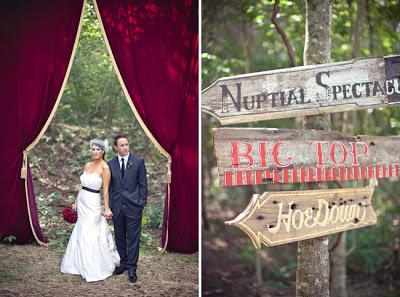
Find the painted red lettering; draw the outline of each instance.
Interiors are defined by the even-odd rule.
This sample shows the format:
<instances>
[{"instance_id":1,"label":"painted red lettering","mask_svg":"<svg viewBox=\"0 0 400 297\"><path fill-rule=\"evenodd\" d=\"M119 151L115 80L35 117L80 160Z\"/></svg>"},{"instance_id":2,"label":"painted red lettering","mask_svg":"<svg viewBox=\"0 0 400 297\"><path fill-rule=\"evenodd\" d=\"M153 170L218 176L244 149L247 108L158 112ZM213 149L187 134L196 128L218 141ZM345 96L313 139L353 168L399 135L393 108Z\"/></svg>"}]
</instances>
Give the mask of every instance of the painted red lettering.
<instances>
[{"instance_id":1,"label":"painted red lettering","mask_svg":"<svg viewBox=\"0 0 400 297\"><path fill-rule=\"evenodd\" d=\"M330 156L333 163L337 166L343 166L347 159L348 152L344 144L340 142L334 142L331 147L330 152ZM340 146L342 150L342 154L343 160L341 163L338 163L336 159L336 151L335 153L336 146Z\"/></svg>"},{"instance_id":2,"label":"painted red lettering","mask_svg":"<svg viewBox=\"0 0 400 297\"><path fill-rule=\"evenodd\" d=\"M230 142L231 146L231 150L232 168L246 168L250 167L254 164L254 160L252 156L250 155L252 150L252 146L251 143L245 142L232 142L234 141ZM244 147L246 151L240 151L239 146ZM245 161L242 160L245 159Z\"/></svg>"},{"instance_id":3,"label":"painted red lettering","mask_svg":"<svg viewBox=\"0 0 400 297\"><path fill-rule=\"evenodd\" d=\"M281 167L285 167L289 166L290 162L293 158L294 157L288 157L287 160L288 162L285 164L281 163L279 159L279 153L278 151L280 146L283 145L287 146L287 144L286 143L282 141L277 141L279 142L275 143L271 152L271 154L273 158L273 162L274 162L276 166Z\"/></svg>"},{"instance_id":4,"label":"painted red lettering","mask_svg":"<svg viewBox=\"0 0 400 297\"><path fill-rule=\"evenodd\" d=\"M308 144L311 145L314 143L318 144L317 145L317 149L316 153L317 157L317 167L321 167L325 166L323 159L323 155L322 146L324 144L328 144L328 142L326 141L319 141L315 142L313 141L309 141Z\"/></svg>"},{"instance_id":5,"label":"painted red lettering","mask_svg":"<svg viewBox=\"0 0 400 297\"><path fill-rule=\"evenodd\" d=\"M368 153L368 146L366 143L360 142L350 142L352 150L351 153L353 157L353 166L358 166L359 164L358 159L359 153L357 149L357 145L361 145L363 150L361 155L364 156L366 156Z\"/></svg>"},{"instance_id":6,"label":"painted red lettering","mask_svg":"<svg viewBox=\"0 0 400 297\"><path fill-rule=\"evenodd\" d=\"M267 167L267 160L266 160L268 153L266 147L268 142L259 142L259 147L260 163L260 167Z\"/></svg>"}]
</instances>

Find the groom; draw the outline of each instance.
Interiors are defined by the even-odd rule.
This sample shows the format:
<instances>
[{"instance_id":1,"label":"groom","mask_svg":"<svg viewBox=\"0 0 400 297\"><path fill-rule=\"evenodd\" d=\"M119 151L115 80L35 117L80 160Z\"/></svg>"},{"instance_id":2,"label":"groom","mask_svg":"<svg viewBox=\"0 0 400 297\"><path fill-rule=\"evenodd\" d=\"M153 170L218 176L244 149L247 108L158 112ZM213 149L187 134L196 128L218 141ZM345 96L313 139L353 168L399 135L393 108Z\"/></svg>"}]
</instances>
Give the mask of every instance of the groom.
<instances>
[{"instance_id":1,"label":"groom","mask_svg":"<svg viewBox=\"0 0 400 297\"><path fill-rule=\"evenodd\" d=\"M143 159L136 155L129 153L129 143L126 135L118 135L114 137L114 145L118 155L109 161L108 164L111 171L111 180L109 189L110 209L105 211L105 214L108 219L112 218L114 227L116 246L121 259L120 266L116 267L114 274L118 275L128 270L129 281L133 283L137 281L136 271L139 252L140 237L142 216L142 211L146 204L147 200L147 181L145 164Z\"/></svg>"}]
</instances>

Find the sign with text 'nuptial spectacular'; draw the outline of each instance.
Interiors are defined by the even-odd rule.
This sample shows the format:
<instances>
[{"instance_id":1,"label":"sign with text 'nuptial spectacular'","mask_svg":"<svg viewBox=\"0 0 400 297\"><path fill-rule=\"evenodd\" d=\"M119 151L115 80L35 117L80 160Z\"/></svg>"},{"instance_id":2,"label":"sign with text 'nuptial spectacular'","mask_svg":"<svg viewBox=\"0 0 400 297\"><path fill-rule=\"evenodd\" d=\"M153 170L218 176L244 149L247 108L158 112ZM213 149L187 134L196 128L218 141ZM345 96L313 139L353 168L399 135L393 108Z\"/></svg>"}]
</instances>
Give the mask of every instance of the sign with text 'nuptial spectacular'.
<instances>
[{"instance_id":1,"label":"sign with text 'nuptial spectacular'","mask_svg":"<svg viewBox=\"0 0 400 297\"><path fill-rule=\"evenodd\" d=\"M255 193L246 209L234 219L225 223L229 225L233 225L244 231L251 239L256 248L261 248L261 243L272 246L298 241L371 225L375 224L377 220L376 215L371 205L371 199L374 190L373 186L364 188L355 188L297 191L266 192L261 195Z\"/></svg>"},{"instance_id":2,"label":"sign with text 'nuptial spectacular'","mask_svg":"<svg viewBox=\"0 0 400 297\"><path fill-rule=\"evenodd\" d=\"M345 136L337 132L318 130L272 129L262 128L220 128L213 131L214 145L216 153L220 186L240 186L271 183L297 183L352 180L378 178L387 178L399 176L400 136L385 137L381 136L357 136L353 137Z\"/></svg>"},{"instance_id":3,"label":"sign with text 'nuptial spectacular'","mask_svg":"<svg viewBox=\"0 0 400 297\"><path fill-rule=\"evenodd\" d=\"M203 111L215 116L223 124L229 124L290 117L312 115L333 112L346 111L367 108L374 108L400 104L400 56L390 56L386 57L367 58L337 63L305 66L234 76L220 79L204 90L201 97Z\"/></svg>"}]
</instances>

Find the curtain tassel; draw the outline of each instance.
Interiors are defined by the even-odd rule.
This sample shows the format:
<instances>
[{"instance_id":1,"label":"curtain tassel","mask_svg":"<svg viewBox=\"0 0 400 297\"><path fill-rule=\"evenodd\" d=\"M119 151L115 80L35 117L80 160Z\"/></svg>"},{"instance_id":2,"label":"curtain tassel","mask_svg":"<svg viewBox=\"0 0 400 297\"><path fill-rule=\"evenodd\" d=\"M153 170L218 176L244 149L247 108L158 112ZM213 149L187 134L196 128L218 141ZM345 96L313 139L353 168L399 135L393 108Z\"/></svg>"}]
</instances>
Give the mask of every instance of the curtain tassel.
<instances>
[{"instance_id":1,"label":"curtain tassel","mask_svg":"<svg viewBox=\"0 0 400 297\"><path fill-rule=\"evenodd\" d=\"M171 182L172 177L171 168L171 158L168 158L167 173L167 183L170 184Z\"/></svg>"},{"instance_id":2,"label":"curtain tassel","mask_svg":"<svg viewBox=\"0 0 400 297\"><path fill-rule=\"evenodd\" d=\"M23 152L23 164L21 170L21 179L26 179L27 177L27 153L25 149Z\"/></svg>"}]
</instances>

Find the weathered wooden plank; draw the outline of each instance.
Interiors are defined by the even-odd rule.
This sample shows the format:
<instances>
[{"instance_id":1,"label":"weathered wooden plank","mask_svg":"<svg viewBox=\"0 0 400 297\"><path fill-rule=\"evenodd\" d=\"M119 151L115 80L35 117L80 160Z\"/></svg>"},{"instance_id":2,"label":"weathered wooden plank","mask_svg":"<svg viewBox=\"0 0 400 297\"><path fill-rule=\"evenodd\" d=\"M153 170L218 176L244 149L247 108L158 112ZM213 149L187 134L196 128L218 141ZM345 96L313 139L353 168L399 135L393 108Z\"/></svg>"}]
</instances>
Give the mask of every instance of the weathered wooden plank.
<instances>
[{"instance_id":1,"label":"weathered wooden plank","mask_svg":"<svg viewBox=\"0 0 400 297\"><path fill-rule=\"evenodd\" d=\"M251 239L256 248L260 248L262 243L272 246L298 241L371 225L376 223L377 219L371 204L371 199L375 187L360 188L333 189L298 191L266 192L261 195L255 193L246 209L234 219L225 223L229 225L233 225L244 231Z\"/></svg>"},{"instance_id":2,"label":"weathered wooden plank","mask_svg":"<svg viewBox=\"0 0 400 297\"><path fill-rule=\"evenodd\" d=\"M400 104L400 88L399 84L400 72L400 56L368 58L336 63L305 66L249 74L230 77L220 79L204 90L201 97L202 110L214 116L223 124L229 124L290 117L312 115L325 113L395 105Z\"/></svg>"},{"instance_id":3,"label":"weathered wooden plank","mask_svg":"<svg viewBox=\"0 0 400 297\"><path fill-rule=\"evenodd\" d=\"M326 181L351 180L377 178L389 178L399 175L400 137L396 136L385 137L381 136L345 136L337 132L317 130L272 129L262 128L220 128L213 131L215 149L217 160L220 184L222 186L242 186L255 184L278 183L299 183Z\"/></svg>"}]
</instances>

